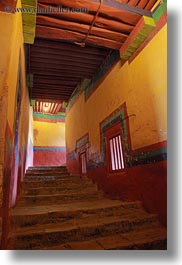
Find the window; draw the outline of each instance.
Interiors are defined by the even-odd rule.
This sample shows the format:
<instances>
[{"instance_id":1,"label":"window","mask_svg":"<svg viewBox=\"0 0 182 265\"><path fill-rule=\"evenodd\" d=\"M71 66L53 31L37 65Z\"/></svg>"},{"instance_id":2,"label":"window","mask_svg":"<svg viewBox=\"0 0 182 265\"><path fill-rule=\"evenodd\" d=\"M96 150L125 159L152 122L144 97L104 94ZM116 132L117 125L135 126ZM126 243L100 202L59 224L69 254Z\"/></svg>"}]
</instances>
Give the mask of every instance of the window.
<instances>
[{"instance_id":1,"label":"window","mask_svg":"<svg viewBox=\"0 0 182 265\"><path fill-rule=\"evenodd\" d=\"M123 153L121 141L121 135L118 135L114 137L110 139L109 138L110 155L111 164L111 168L113 171L118 170L124 169L124 164Z\"/></svg>"},{"instance_id":2,"label":"window","mask_svg":"<svg viewBox=\"0 0 182 265\"><path fill-rule=\"evenodd\" d=\"M118 173L125 169L125 165L124 156L122 138L121 123L118 122L107 129L105 133L106 141L106 154L107 168L107 172L110 173Z\"/></svg>"}]
</instances>

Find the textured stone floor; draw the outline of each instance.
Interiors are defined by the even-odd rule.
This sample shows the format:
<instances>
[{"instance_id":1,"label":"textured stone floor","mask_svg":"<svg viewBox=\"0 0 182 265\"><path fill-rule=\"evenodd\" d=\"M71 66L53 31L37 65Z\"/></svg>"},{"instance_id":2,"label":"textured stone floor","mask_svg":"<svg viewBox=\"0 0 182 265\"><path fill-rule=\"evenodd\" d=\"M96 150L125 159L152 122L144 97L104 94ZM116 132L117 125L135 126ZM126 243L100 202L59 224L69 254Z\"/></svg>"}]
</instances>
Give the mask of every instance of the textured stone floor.
<instances>
[{"instance_id":1,"label":"textured stone floor","mask_svg":"<svg viewBox=\"0 0 182 265\"><path fill-rule=\"evenodd\" d=\"M139 201L131 202L125 202L106 198L102 192L97 190L97 187L88 179L70 175L65 167L40 167L38 168L29 168L25 176L17 206L11 210L10 225L11 229L9 234L8 245L8 249L22 249L81 250L104 250L141 249L166 249L166 230L160 226L157 216L146 212Z\"/></svg>"}]
</instances>

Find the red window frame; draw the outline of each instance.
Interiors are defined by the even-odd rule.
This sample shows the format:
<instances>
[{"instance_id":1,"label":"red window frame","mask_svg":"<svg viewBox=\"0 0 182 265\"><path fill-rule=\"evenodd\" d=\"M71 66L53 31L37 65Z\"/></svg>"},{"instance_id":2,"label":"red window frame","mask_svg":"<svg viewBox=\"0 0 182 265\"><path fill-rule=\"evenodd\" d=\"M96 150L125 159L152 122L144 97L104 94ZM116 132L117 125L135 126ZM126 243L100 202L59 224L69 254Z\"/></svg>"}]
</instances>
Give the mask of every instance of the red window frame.
<instances>
[{"instance_id":1,"label":"red window frame","mask_svg":"<svg viewBox=\"0 0 182 265\"><path fill-rule=\"evenodd\" d=\"M122 123L118 122L108 129L107 130L105 134L106 140L106 158L107 168L107 172L111 174L115 174L123 172L125 169L125 161L123 149L122 136L121 124Z\"/></svg>"}]
</instances>

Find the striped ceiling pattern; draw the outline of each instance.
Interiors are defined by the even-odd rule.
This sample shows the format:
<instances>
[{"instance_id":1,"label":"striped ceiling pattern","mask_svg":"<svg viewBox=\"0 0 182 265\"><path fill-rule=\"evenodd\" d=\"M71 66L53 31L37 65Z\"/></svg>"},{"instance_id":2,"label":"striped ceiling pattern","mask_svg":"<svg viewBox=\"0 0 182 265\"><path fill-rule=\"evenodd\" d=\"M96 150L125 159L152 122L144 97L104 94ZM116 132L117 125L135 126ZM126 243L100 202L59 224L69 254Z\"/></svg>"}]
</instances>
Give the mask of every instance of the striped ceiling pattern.
<instances>
[{"instance_id":1,"label":"striped ceiling pattern","mask_svg":"<svg viewBox=\"0 0 182 265\"><path fill-rule=\"evenodd\" d=\"M33 107L33 111L38 113L51 114L55 115L59 113L60 112L65 112L65 108L63 107L63 103L48 102L44 101L40 101L36 100L34 105Z\"/></svg>"}]
</instances>

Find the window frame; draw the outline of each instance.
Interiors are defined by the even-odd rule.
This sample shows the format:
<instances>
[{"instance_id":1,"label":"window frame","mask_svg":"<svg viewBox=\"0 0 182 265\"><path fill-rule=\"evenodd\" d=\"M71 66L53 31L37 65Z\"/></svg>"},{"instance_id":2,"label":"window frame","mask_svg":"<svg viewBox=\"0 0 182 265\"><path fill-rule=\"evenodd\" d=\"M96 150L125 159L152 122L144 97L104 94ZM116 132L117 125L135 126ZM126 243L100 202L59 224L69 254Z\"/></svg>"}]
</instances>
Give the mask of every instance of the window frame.
<instances>
[{"instance_id":1,"label":"window frame","mask_svg":"<svg viewBox=\"0 0 182 265\"><path fill-rule=\"evenodd\" d=\"M106 159L107 173L112 175L114 174L116 175L125 172L126 168L125 158L123 144L123 139L121 127L121 123L119 122L116 123L106 130L105 134L106 144ZM118 169L113 170L112 167L111 151L110 144L110 140L116 138L118 136L120 136L121 141L121 145L123 158L123 164L124 168Z\"/></svg>"}]
</instances>

